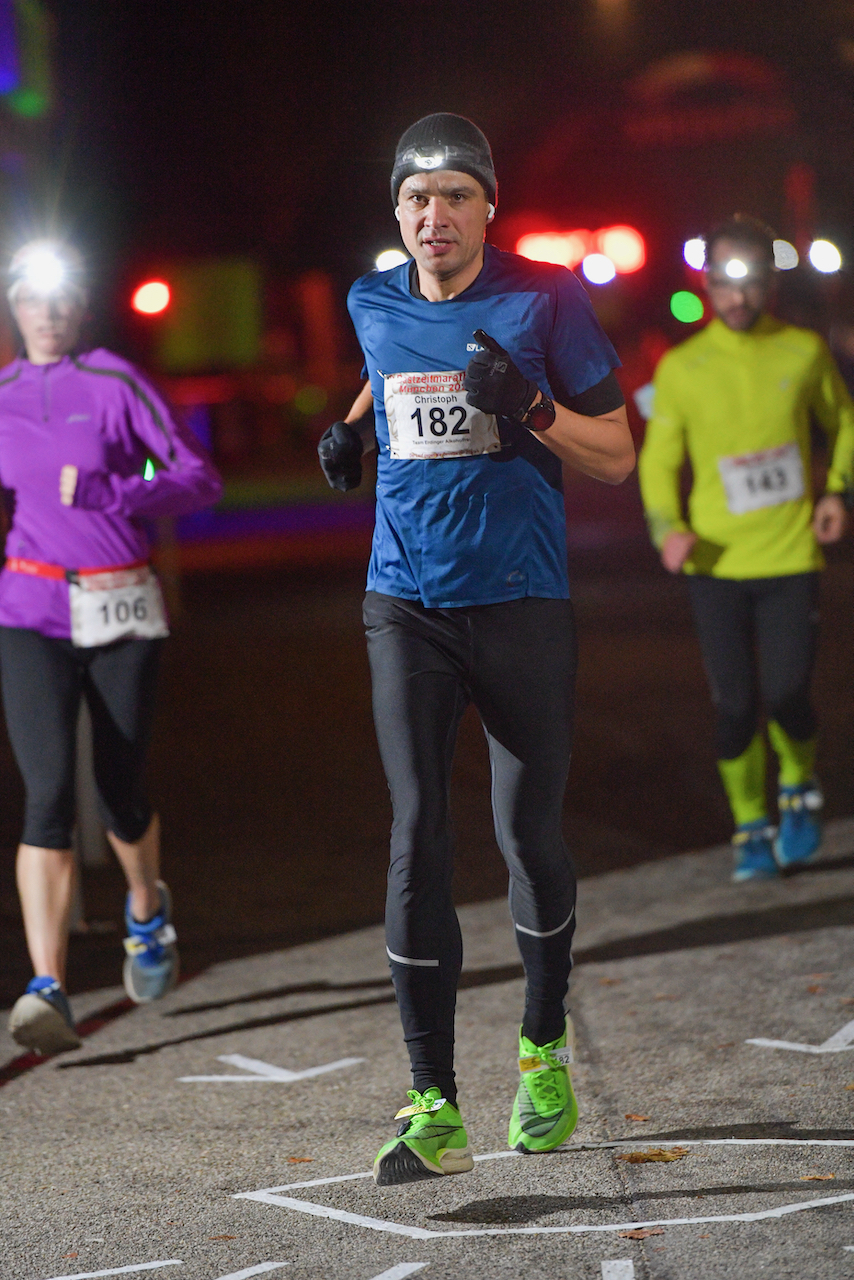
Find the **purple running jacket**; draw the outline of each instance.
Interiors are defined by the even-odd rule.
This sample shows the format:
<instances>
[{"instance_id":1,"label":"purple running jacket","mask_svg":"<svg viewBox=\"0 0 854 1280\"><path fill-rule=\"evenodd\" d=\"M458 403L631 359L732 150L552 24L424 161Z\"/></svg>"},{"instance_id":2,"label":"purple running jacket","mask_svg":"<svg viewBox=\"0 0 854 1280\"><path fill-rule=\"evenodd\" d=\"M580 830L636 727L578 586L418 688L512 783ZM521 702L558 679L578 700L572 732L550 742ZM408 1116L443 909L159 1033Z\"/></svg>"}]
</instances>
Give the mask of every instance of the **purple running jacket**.
<instances>
[{"instance_id":1,"label":"purple running jacket","mask_svg":"<svg viewBox=\"0 0 854 1280\"><path fill-rule=\"evenodd\" d=\"M5 556L61 566L66 569L110 567L148 559L149 541L144 519L188 513L218 501L222 490L221 478L191 433L178 422L154 386L127 361L107 350L97 349L37 367L22 357L0 371L0 479L11 521ZM0 575L0 625L36 630L49 637L70 638L68 583L3 569ZM62 506L59 494L60 469L68 463L80 469L73 507ZM149 481L142 476L149 457L157 469Z\"/></svg>"}]
</instances>

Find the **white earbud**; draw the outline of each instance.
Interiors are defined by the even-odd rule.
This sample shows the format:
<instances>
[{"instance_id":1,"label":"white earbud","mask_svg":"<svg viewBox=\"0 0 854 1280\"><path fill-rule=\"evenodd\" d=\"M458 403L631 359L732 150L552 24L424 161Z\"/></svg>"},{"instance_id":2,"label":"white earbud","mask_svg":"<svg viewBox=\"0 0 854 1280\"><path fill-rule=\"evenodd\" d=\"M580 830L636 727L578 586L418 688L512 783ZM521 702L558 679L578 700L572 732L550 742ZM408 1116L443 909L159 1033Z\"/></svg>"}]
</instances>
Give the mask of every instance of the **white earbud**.
<instances>
[{"instance_id":1,"label":"white earbud","mask_svg":"<svg viewBox=\"0 0 854 1280\"><path fill-rule=\"evenodd\" d=\"M496 214L495 206L488 202L488 209L487 222L491 222Z\"/></svg>"},{"instance_id":2,"label":"white earbud","mask_svg":"<svg viewBox=\"0 0 854 1280\"><path fill-rule=\"evenodd\" d=\"M395 207L394 211L394 215L398 222L400 222L400 218L401 216L399 207Z\"/></svg>"}]
</instances>

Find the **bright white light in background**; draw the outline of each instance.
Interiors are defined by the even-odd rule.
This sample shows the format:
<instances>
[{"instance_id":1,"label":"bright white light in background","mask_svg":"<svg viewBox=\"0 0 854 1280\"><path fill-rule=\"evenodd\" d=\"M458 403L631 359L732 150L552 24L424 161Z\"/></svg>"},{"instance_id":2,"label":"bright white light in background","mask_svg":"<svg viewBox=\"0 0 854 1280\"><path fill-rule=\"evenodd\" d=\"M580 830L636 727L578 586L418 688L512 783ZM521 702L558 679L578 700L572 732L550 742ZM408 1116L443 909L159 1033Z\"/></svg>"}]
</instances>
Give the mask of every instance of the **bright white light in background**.
<instances>
[{"instance_id":1,"label":"bright white light in background","mask_svg":"<svg viewBox=\"0 0 854 1280\"><path fill-rule=\"evenodd\" d=\"M616 225L597 232L595 238L596 248L611 261L618 273L629 274L641 269L646 261L645 243L643 238L637 230L632 227L624 225Z\"/></svg>"},{"instance_id":2,"label":"bright white light in background","mask_svg":"<svg viewBox=\"0 0 854 1280\"><path fill-rule=\"evenodd\" d=\"M688 266L695 270L702 270L705 265L705 258L706 254L705 241L701 238L695 237L686 241L683 248L683 253L684 259Z\"/></svg>"},{"instance_id":3,"label":"bright white light in background","mask_svg":"<svg viewBox=\"0 0 854 1280\"><path fill-rule=\"evenodd\" d=\"M827 240L820 239L814 241L809 250L809 259L813 267L820 272L828 274L838 271L842 265L842 258L839 250L833 243Z\"/></svg>"},{"instance_id":4,"label":"bright white light in background","mask_svg":"<svg viewBox=\"0 0 854 1280\"><path fill-rule=\"evenodd\" d=\"M394 249L380 252L375 261L376 269L381 272L389 270L404 263L408 260L408 256L400 250Z\"/></svg>"},{"instance_id":5,"label":"bright white light in background","mask_svg":"<svg viewBox=\"0 0 854 1280\"><path fill-rule=\"evenodd\" d=\"M28 254L23 265L23 278L38 294L49 294L59 290L66 278L66 265L56 253L49 248L39 248Z\"/></svg>"},{"instance_id":6,"label":"bright white light in background","mask_svg":"<svg viewBox=\"0 0 854 1280\"><path fill-rule=\"evenodd\" d=\"M132 296L131 305L136 312L146 315L152 315L159 314L167 308L170 302L171 294L168 284L164 281L153 280L145 283L138 287Z\"/></svg>"},{"instance_id":7,"label":"bright white light in background","mask_svg":"<svg viewBox=\"0 0 854 1280\"><path fill-rule=\"evenodd\" d=\"M532 260L552 263L572 269L584 258L590 247L590 233L584 230L565 232L532 233L521 236L516 245L517 253Z\"/></svg>"},{"instance_id":8,"label":"bright white light in background","mask_svg":"<svg viewBox=\"0 0 854 1280\"><path fill-rule=\"evenodd\" d=\"M736 259L732 259L726 263L724 270L727 276L732 279L742 279L748 275L748 270L747 266L742 260Z\"/></svg>"},{"instance_id":9,"label":"bright white light in background","mask_svg":"<svg viewBox=\"0 0 854 1280\"><path fill-rule=\"evenodd\" d=\"M794 245L784 239L775 239L773 243L774 261L776 267L780 270L790 270L796 268L799 262L798 252Z\"/></svg>"},{"instance_id":10,"label":"bright white light in background","mask_svg":"<svg viewBox=\"0 0 854 1280\"><path fill-rule=\"evenodd\" d=\"M587 280L594 284L604 284L613 280L616 274L616 268L610 258L601 253L593 253L586 256L582 263L582 270Z\"/></svg>"}]
</instances>

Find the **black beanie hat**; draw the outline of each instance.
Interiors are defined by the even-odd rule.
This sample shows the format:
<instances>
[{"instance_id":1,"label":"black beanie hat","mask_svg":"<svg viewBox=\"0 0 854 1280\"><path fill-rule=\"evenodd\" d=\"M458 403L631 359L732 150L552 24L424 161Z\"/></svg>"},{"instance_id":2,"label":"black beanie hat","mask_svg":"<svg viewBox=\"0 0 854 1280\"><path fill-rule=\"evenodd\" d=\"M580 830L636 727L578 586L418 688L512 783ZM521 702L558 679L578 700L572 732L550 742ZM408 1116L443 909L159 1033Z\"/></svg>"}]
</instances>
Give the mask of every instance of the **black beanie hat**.
<instances>
[{"instance_id":1,"label":"black beanie hat","mask_svg":"<svg viewBox=\"0 0 854 1280\"><path fill-rule=\"evenodd\" d=\"M408 177L416 173L445 169L467 173L481 183L491 204L497 204L497 185L489 143L482 131L468 118L449 113L437 113L422 118L405 131L398 142L391 180L392 201L396 205L401 184Z\"/></svg>"}]
</instances>

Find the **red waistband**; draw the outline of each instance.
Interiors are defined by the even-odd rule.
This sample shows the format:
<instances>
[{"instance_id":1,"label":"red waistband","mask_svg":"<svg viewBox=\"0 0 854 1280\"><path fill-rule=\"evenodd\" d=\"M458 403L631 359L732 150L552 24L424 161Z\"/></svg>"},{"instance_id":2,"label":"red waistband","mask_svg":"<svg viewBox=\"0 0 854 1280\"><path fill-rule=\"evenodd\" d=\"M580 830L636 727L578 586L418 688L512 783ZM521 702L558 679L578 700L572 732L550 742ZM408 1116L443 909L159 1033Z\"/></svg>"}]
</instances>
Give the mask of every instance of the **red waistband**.
<instances>
[{"instance_id":1,"label":"red waistband","mask_svg":"<svg viewBox=\"0 0 854 1280\"><path fill-rule=\"evenodd\" d=\"M4 566L11 571L52 580L67 580L70 575L79 576L132 570L144 567L148 564L148 560L140 560L130 563L93 568L67 569L57 565L16 557L9 557Z\"/></svg>"}]
</instances>

